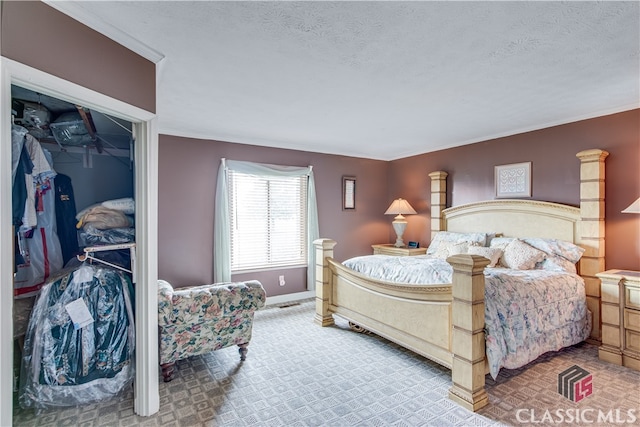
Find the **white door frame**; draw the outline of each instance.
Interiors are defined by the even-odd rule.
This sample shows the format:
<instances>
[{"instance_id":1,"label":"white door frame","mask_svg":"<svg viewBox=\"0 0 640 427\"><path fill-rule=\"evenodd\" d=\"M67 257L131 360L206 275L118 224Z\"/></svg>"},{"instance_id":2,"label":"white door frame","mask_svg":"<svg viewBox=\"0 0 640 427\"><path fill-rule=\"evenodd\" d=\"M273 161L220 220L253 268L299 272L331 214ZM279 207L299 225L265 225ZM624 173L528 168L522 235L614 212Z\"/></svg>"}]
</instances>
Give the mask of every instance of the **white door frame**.
<instances>
[{"instance_id":1,"label":"white door frame","mask_svg":"<svg viewBox=\"0 0 640 427\"><path fill-rule=\"evenodd\" d=\"M13 383L13 253L11 229L11 104L11 84L15 84L26 88L80 105L98 110L112 116L124 119L133 123L135 159L134 184L135 194L137 255L135 285L135 307L136 329L134 409L136 414L146 416L156 413L159 409L157 305L157 274L158 138L155 114L4 57L0 57L0 379L0 425L12 425L13 400L12 387L6 386Z\"/></svg>"}]
</instances>

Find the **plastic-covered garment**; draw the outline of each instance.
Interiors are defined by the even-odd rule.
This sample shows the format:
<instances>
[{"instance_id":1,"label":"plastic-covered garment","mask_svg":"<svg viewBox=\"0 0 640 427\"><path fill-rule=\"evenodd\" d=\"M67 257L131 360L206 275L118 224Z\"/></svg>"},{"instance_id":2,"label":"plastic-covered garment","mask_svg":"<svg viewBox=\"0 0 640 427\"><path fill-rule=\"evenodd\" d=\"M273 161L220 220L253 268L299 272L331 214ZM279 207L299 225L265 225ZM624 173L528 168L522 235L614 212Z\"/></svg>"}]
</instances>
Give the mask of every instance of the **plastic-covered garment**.
<instances>
[{"instance_id":1,"label":"plastic-covered garment","mask_svg":"<svg viewBox=\"0 0 640 427\"><path fill-rule=\"evenodd\" d=\"M15 178L17 170L18 165L24 144L24 138L28 131L26 128L14 124L12 127L12 183Z\"/></svg>"},{"instance_id":2,"label":"plastic-covered garment","mask_svg":"<svg viewBox=\"0 0 640 427\"><path fill-rule=\"evenodd\" d=\"M20 375L19 403L24 408L46 409L51 407L72 406L90 403L113 397L134 381L134 364L135 330L133 312L133 290L129 277L117 270L86 263L79 267L68 270L44 286L34 306L26 333Z\"/></svg>"},{"instance_id":3,"label":"plastic-covered garment","mask_svg":"<svg viewBox=\"0 0 640 427\"><path fill-rule=\"evenodd\" d=\"M63 267L63 257L60 242L58 237L55 210L55 193L50 183L46 191L44 186L39 186L38 197L40 210L37 214L37 225L35 229L25 230L19 230L17 238L19 247L16 259L16 274L14 278L14 294L17 298L35 295L49 277Z\"/></svg>"}]
</instances>

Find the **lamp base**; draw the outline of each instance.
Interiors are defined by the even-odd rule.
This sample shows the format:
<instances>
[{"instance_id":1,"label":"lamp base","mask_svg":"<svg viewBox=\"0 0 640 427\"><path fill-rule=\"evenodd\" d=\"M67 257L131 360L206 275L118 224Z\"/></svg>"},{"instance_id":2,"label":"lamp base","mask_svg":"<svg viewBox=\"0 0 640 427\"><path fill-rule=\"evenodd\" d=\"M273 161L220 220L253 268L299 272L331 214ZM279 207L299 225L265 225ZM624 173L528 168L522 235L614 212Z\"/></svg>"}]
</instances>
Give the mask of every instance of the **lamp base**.
<instances>
[{"instance_id":1,"label":"lamp base","mask_svg":"<svg viewBox=\"0 0 640 427\"><path fill-rule=\"evenodd\" d=\"M402 237L404 232L406 228L407 222L402 215L398 215L392 223L394 229L396 233L397 237L396 241L394 245L396 247L405 247Z\"/></svg>"}]
</instances>

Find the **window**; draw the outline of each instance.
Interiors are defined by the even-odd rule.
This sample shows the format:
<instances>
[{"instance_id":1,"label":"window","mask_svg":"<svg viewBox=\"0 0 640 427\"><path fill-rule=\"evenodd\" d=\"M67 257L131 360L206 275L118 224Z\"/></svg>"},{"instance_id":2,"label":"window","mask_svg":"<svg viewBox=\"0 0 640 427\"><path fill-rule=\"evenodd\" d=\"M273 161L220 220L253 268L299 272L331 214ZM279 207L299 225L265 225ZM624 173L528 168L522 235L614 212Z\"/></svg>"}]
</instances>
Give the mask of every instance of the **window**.
<instances>
[{"instance_id":1,"label":"window","mask_svg":"<svg viewBox=\"0 0 640 427\"><path fill-rule=\"evenodd\" d=\"M308 176L277 176L248 174L229 169L227 172L229 205L231 248L231 272L237 272L269 268L276 268L292 266L303 266L307 264L307 198Z\"/></svg>"}]
</instances>

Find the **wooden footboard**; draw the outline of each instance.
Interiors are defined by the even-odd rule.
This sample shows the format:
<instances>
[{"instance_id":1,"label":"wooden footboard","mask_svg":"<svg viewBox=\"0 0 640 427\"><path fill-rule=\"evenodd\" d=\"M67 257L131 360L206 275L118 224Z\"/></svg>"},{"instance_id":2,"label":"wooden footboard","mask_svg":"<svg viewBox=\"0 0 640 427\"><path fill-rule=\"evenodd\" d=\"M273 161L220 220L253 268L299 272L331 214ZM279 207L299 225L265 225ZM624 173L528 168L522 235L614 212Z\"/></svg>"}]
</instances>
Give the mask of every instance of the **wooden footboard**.
<instances>
[{"instance_id":1,"label":"wooden footboard","mask_svg":"<svg viewBox=\"0 0 640 427\"><path fill-rule=\"evenodd\" d=\"M446 260L454 267L453 283L444 285L414 285L402 286L386 282L372 280L348 269L333 259L333 249L336 242L329 239L315 240L316 278L316 309L315 322L325 327L334 324L333 315L339 315L347 320L434 361L452 370L452 386L448 396L465 408L475 411L489 403L484 389L485 369L484 319L484 280L483 269L489 263L485 258L469 255L456 255Z\"/></svg>"}]
</instances>

